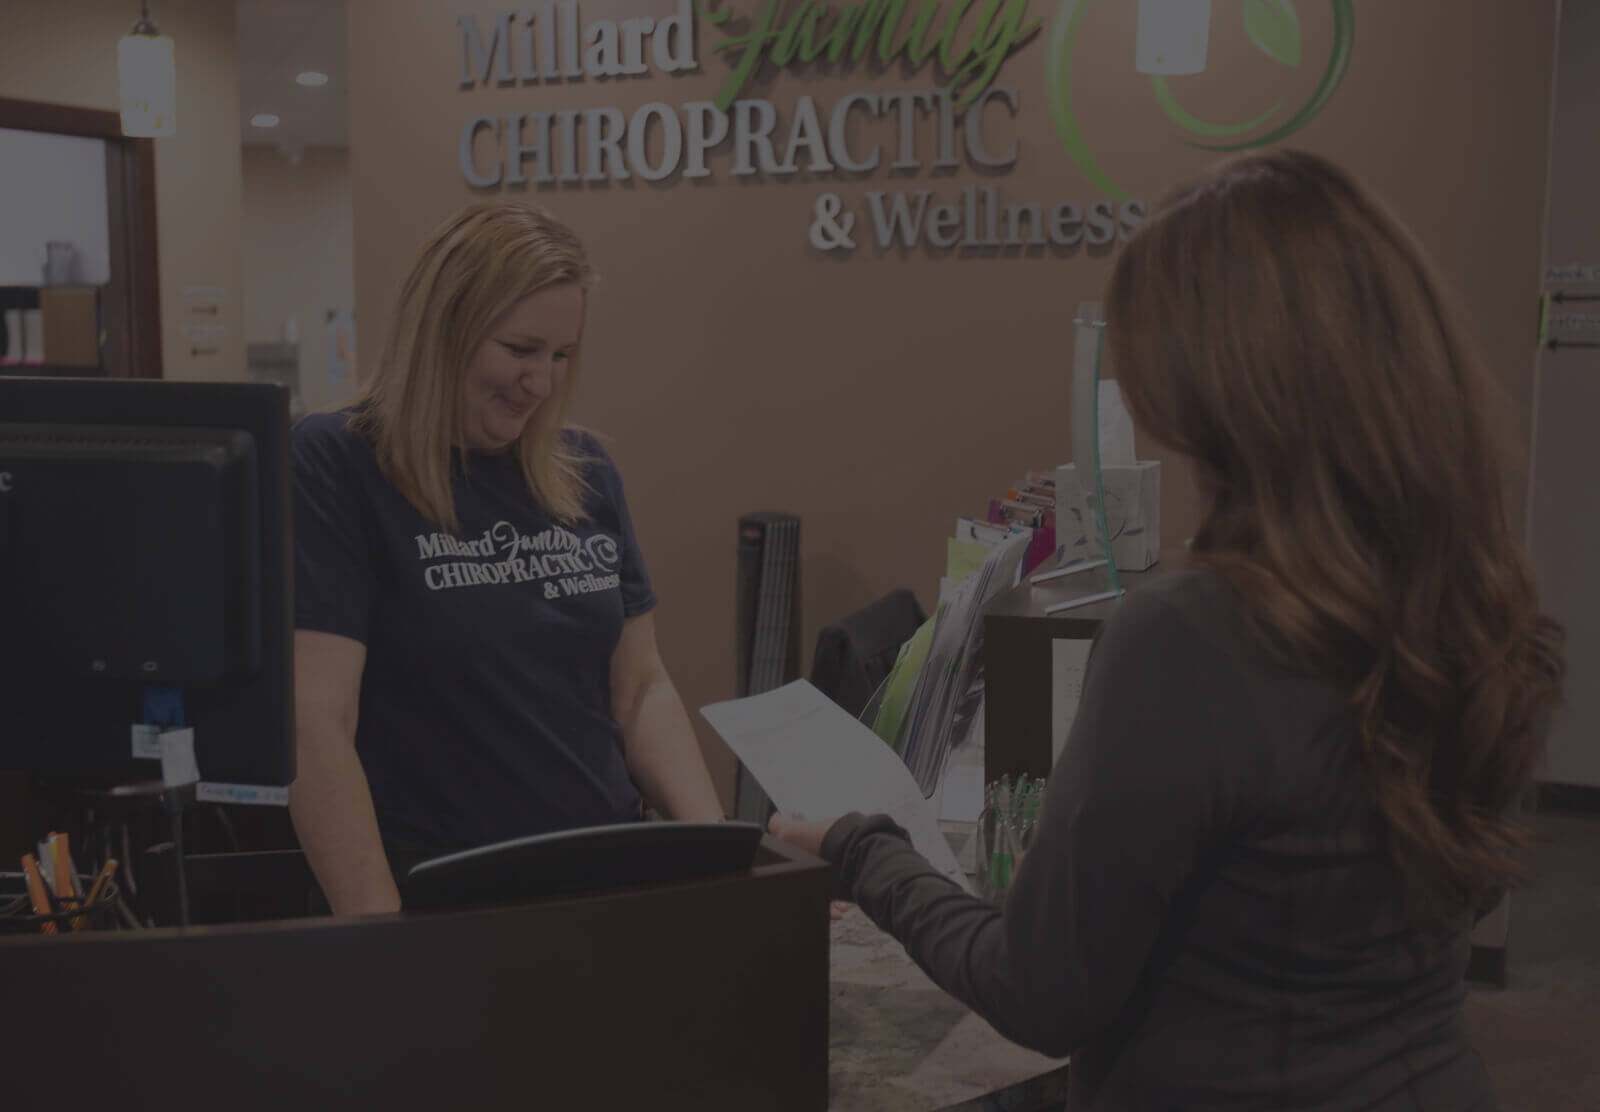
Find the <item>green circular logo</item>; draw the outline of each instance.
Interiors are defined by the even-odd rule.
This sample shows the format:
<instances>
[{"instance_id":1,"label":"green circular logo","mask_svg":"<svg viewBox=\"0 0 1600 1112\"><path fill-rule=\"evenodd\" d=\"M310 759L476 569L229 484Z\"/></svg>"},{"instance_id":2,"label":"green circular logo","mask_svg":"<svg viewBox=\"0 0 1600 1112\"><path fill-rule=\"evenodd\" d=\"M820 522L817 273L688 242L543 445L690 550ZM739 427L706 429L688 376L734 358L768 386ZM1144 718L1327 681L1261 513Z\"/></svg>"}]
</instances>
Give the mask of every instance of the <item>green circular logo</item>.
<instances>
[{"instance_id":1,"label":"green circular logo","mask_svg":"<svg viewBox=\"0 0 1600 1112\"><path fill-rule=\"evenodd\" d=\"M1334 21L1334 43L1319 85L1301 108L1275 126L1271 124L1284 106L1277 101L1254 119L1236 124L1217 124L1198 119L1182 109L1164 75L1150 74L1153 93L1166 115L1191 137L1190 146L1216 152L1235 152L1280 142L1308 125L1334 97L1348 69L1354 45L1355 23L1353 0L1330 0ZM1093 0L1063 0L1049 31L1045 60L1047 96L1056 130L1066 150L1087 177L1115 200L1129 200L1129 192L1114 181L1088 149L1077 120L1070 82L1072 63L1084 15ZM1272 59L1296 69L1301 61L1300 21L1291 0L1245 0L1244 29L1251 41Z\"/></svg>"}]
</instances>

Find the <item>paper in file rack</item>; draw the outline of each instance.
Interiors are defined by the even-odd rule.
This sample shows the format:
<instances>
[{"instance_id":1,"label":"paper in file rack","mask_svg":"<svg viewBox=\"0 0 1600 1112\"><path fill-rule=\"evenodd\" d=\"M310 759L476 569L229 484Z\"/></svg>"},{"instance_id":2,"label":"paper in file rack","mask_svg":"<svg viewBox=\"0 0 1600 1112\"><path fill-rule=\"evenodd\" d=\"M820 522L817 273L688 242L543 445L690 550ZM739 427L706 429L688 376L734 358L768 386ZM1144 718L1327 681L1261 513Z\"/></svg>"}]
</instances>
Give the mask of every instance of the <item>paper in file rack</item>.
<instances>
[{"instance_id":1,"label":"paper in file rack","mask_svg":"<svg viewBox=\"0 0 1600 1112\"><path fill-rule=\"evenodd\" d=\"M982 703L982 617L995 597L1016 584L1031 537L1025 533L1012 536L994 547L978 572L953 589L939 608L928 657L917 678L905 724L904 744L900 748L912 777L925 797L934 795L950 751L967 737Z\"/></svg>"},{"instance_id":2,"label":"paper in file rack","mask_svg":"<svg viewBox=\"0 0 1600 1112\"><path fill-rule=\"evenodd\" d=\"M805 680L798 680L766 693L706 706L700 711L763 788L780 812L822 821L852 812L889 814L910 835L913 845L940 872L969 892L970 887L938 825L938 815L898 756L875 734Z\"/></svg>"}]
</instances>

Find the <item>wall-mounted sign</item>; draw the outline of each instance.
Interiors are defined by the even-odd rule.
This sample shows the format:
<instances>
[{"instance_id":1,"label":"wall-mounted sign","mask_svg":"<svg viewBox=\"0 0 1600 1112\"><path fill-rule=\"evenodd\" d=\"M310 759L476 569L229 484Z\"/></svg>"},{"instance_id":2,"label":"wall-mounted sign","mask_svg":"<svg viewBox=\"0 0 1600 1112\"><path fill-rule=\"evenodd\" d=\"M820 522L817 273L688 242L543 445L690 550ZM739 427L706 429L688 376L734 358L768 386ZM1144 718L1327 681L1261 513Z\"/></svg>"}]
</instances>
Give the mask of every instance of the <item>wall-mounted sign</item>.
<instances>
[{"instance_id":1,"label":"wall-mounted sign","mask_svg":"<svg viewBox=\"0 0 1600 1112\"><path fill-rule=\"evenodd\" d=\"M191 315L216 316L220 314L220 307L227 302L228 294L226 288L215 286L191 285L182 288L180 295L185 311Z\"/></svg>"},{"instance_id":2,"label":"wall-mounted sign","mask_svg":"<svg viewBox=\"0 0 1600 1112\"><path fill-rule=\"evenodd\" d=\"M1581 349L1589 351L1600 349L1600 313L1580 311L1562 308L1548 316L1546 347L1552 350L1571 349ZM1600 301L1600 296L1575 299L1584 302Z\"/></svg>"},{"instance_id":3,"label":"wall-mounted sign","mask_svg":"<svg viewBox=\"0 0 1600 1112\"><path fill-rule=\"evenodd\" d=\"M1600 284L1600 263L1594 264L1572 263L1574 264L1555 265L1547 267L1545 276L1547 285L1594 283Z\"/></svg>"},{"instance_id":4,"label":"wall-mounted sign","mask_svg":"<svg viewBox=\"0 0 1600 1112\"><path fill-rule=\"evenodd\" d=\"M1211 0L1139 0L1138 39L1130 56L1138 73L1149 76L1150 94L1192 147L1213 152L1237 152L1282 142L1308 126L1332 100L1348 71L1355 43L1354 0L1329 0L1334 27L1325 67L1314 92L1295 110L1287 113L1281 99L1250 120L1222 123L1202 120L1185 111L1168 77L1198 74L1206 70L1214 15ZM1101 164L1083 136L1071 81L1074 60L1083 48L1115 49L1115 44L1082 43L1083 18L1096 0L1061 0L1048 36L1045 58L1047 95L1055 127L1064 147L1083 173L1115 199L1127 199L1128 193ZM1302 62L1302 28L1294 0L1245 0L1241 31L1259 51L1289 70L1299 69Z\"/></svg>"},{"instance_id":5,"label":"wall-mounted sign","mask_svg":"<svg viewBox=\"0 0 1600 1112\"><path fill-rule=\"evenodd\" d=\"M1550 317L1549 326L1552 332L1584 332L1590 334L1588 338L1600 338L1600 313L1582 312L1555 313Z\"/></svg>"},{"instance_id":6,"label":"wall-mounted sign","mask_svg":"<svg viewBox=\"0 0 1600 1112\"><path fill-rule=\"evenodd\" d=\"M655 99L626 112L615 106L470 115L457 136L462 179L476 189L717 177L780 181L800 174L851 181L892 170L900 176L966 169L992 178L1010 173L1020 156L1012 122L1024 109L1021 84L1002 80L1015 54L1039 38L1043 20L1029 17L1029 0L871 0L842 4L756 0L744 9L680 0L670 16L585 20L578 0L564 0L485 18L458 16L459 88L512 87L602 79L619 82L700 70L700 22L722 37L708 47L733 65L713 98L673 104ZM1001 198L997 185L968 185L942 197L922 188L867 192L855 212L832 190L814 196L806 227L809 243L820 252L848 250L868 240L881 249L1107 246L1132 233L1144 219L1146 207L1109 175L1085 142L1072 95L1071 66L1082 45L1083 15L1095 0L1060 0L1044 44L1044 88L1057 133L1068 153L1102 195L1076 201L1022 202ZM1335 94L1349 65L1354 33L1352 0L1332 0L1335 40L1315 94L1295 112L1283 113L1279 102L1246 123L1210 124L1184 112L1166 78L1205 70L1213 20L1210 0L1139 0L1138 41L1123 44L1164 110L1197 147L1223 152L1278 142L1309 124ZM1292 0L1245 0L1242 32L1268 56L1292 70L1301 65L1301 26ZM742 94L763 64L779 68L816 65L809 92L785 104ZM904 74L927 74L929 87L916 90L851 88L829 96L829 75L892 67Z\"/></svg>"},{"instance_id":7,"label":"wall-mounted sign","mask_svg":"<svg viewBox=\"0 0 1600 1112\"><path fill-rule=\"evenodd\" d=\"M227 337L228 329L225 324L216 323L214 324L185 324L180 327L180 335L186 340L198 343L206 343L219 341Z\"/></svg>"},{"instance_id":8,"label":"wall-mounted sign","mask_svg":"<svg viewBox=\"0 0 1600 1112\"><path fill-rule=\"evenodd\" d=\"M1592 293L1562 291L1541 294L1540 311L1539 346L1552 350L1571 349L1600 350L1600 313L1590 307L1600 304L1600 292ZM1564 269L1569 273L1578 272L1580 282L1585 281L1581 267L1547 269L1547 276L1555 274L1557 270Z\"/></svg>"},{"instance_id":9,"label":"wall-mounted sign","mask_svg":"<svg viewBox=\"0 0 1600 1112\"><path fill-rule=\"evenodd\" d=\"M1018 159L1018 144L1007 125L1022 108L1018 87L996 83L1008 58L1035 37L1041 22L1027 17L1027 0L925 0L908 25L906 0L872 0L835 7L806 0L784 12L779 0L766 0L735 21L732 8L698 8L684 0L664 19L584 20L577 0L564 0L519 12L502 11L490 22L465 14L457 19L461 89L605 78L619 81L700 69L699 22L723 35L709 50L733 59L732 71L712 99L674 104L654 100L625 113L615 106L471 116L462 125L457 152L463 179L474 188L626 181L730 177L780 181L798 174L849 179L891 171L903 174L970 168L992 176L1009 172ZM879 248L929 246L936 248L1108 244L1138 225L1144 206L1103 201L1040 203L1001 202L997 187L970 185L942 198L925 189L868 192L861 214L846 212L836 192L814 197L807 238L820 251L857 247L857 217ZM802 94L786 104L741 95L760 65L804 66L821 60L849 71L866 64L931 74L933 87L915 90L847 88L837 96Z\"/></svg>"}]
</instances>

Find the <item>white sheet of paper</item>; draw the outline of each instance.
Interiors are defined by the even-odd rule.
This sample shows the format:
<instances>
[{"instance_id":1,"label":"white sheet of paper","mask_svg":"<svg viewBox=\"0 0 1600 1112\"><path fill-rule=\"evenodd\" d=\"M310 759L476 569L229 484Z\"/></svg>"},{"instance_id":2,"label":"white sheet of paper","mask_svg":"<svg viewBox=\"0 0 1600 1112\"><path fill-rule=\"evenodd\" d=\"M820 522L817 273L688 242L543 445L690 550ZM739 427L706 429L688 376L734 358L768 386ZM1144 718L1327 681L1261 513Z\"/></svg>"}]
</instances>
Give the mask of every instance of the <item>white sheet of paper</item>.
<instances>
[{"instance_id":1,"label":"white sheet of paper","mask_svg":"<svg viewBox=\"0 0 1600 1112\"><path fill-rule=\"evenodd\" d=\"M1092 640L1057 638L1052 640L1052 763L1058 760L1076 714L1081 696Z\"/></svg>"},{"instance_id":2,"label":"white sheet of paper","mask_svg":"<svg viewBox=\"0 0 1600 1112\"><path fill-rule=\"evenodd\" d=\"M199 776L194 747L194 730L190 728L163 730L158 736L162 766L163 780L168 786L178 786L199 781Z\"/></svg>"},{"instance_id":3,"label":"white sheet of paper","mask_svg":"<svg viewBox=\"0 0 1600 1112\"><path fill-rule=\"evenodd\" d=\"M133 724L130 728L131 747L132 757L142 759L160 759L161 753L159 738L160 728L154 725L144 724Z\"/></svg>"},{"instance_id":4,"label":"white sheet of paper","mask_svg":"<svg viewBox=\"0 0 1600 1112\"><path fill-rule=\"evenodd\" d=\"M939 871L970 892L970 887L938 825L936 809L921 793L903 761L880 738L803 679L762 694L705 706L700 712L747 767L780 812L821 820L853 812L889 814L910 836L914 847Z\"/></svg>"}]
</instances>

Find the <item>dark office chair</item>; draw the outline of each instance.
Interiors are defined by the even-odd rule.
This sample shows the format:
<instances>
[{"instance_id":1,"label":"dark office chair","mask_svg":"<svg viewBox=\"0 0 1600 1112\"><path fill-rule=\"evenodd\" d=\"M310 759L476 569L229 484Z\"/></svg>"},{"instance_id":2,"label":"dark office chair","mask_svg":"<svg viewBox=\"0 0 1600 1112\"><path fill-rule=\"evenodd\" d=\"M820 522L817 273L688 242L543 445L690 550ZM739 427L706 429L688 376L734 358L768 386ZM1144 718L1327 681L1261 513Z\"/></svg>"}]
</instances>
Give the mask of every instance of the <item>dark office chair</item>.
<instances>
[{"instance_id":1,"label":"dark office chair","mask_svg":"<svg viewBox=\"0 0 1600 1112\"><path fill-rule=\"evenodd\" d=\"M927 619L911 590L900 588L819 631L810 682L854 717L860 717L872 696L891 672L901 648Z\"/></svg>"}]
</instances>

